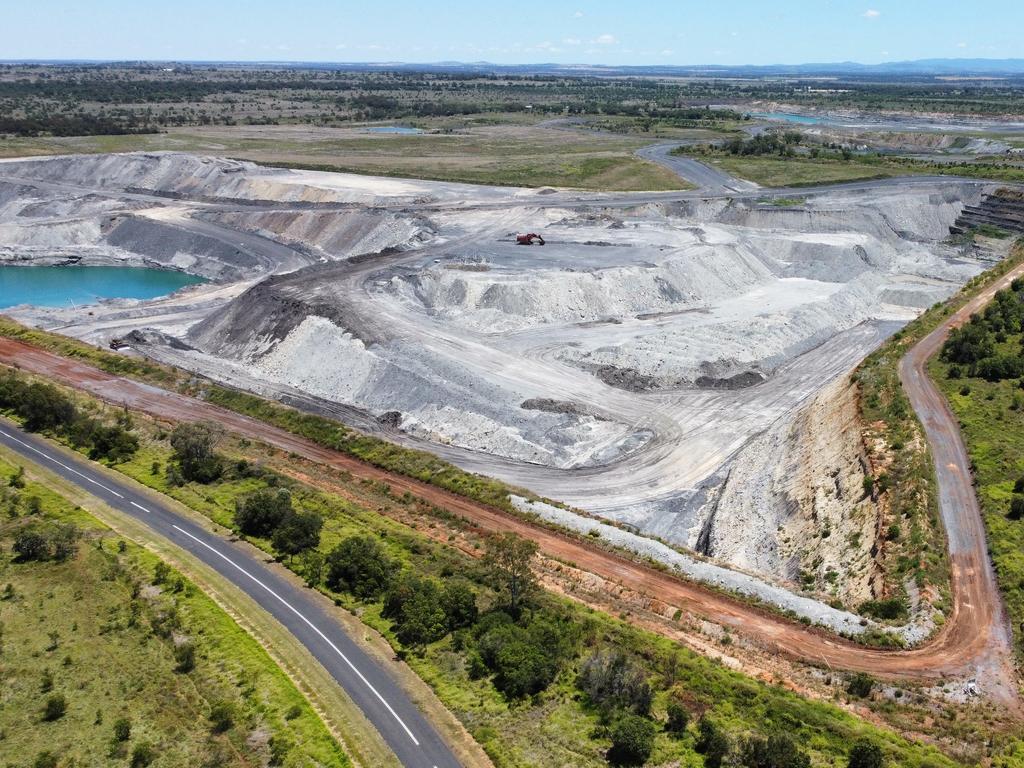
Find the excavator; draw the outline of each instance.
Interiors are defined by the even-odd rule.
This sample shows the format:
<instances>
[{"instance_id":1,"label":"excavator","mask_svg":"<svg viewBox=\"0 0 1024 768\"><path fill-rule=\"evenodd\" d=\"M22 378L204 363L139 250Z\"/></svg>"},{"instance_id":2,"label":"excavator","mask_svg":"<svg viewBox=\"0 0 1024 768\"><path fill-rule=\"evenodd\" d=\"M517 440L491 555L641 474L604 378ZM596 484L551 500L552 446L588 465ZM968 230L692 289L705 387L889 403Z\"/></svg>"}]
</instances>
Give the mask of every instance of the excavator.
<instances>
[{"instance_id":1,"label":"excavator","mask_svg":"<svg viewBox=\"0 0 1024 768\"><path fill-rule=\"evenodd\" d=\"M516 245L545 245L545 241L543 237L535 233L528 233L526 234L518 234L516 237Z\"/></svg>"}]
</instances>

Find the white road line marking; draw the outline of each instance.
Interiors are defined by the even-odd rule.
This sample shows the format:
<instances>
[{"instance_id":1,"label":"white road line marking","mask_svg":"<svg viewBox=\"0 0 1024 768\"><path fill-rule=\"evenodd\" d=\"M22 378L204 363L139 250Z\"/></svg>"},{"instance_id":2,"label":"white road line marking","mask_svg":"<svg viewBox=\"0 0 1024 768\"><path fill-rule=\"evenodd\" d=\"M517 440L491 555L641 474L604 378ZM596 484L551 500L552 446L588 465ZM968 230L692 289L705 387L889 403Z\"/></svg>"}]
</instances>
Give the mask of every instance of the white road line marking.
<instances>
[{"instance_id":1,"label":"white road line marking","mask_svg":"<svg viewBox=\"0 0 1024 768\"><path fill-rule=\"evenodd\" d=\"M53 463L99 487L118 498L123 499L123 495L88 476L50 456L44 452L25 442L1 430L0 434L12 441L17 443L25 447Z\"/></svg>"},{"instance_id":2,"label":"white road line marking","mask_svg":"<svg viewBox=\"0 0 1024 768\"><path fill-rule=\"evenodd\" d=\"M261 587L291 611L327 643L380 701L406 732L415 745L420 746L419 742L408 727L386 700L339 648L313 623L277 593L257 578L215 548L176 525L172 525L173 528L209 550Z\"/></svg>"},{"instance_id":3,"label":"white road line marking","mask_svg":"<svg viewBox=\"0 0 1024 768\"><path fill-rule=\"evenodd\" d=\"M130 502L131 505L148 514L150 513L150 510L140 505L133 501Z\"/></svg>"}]
</instances>

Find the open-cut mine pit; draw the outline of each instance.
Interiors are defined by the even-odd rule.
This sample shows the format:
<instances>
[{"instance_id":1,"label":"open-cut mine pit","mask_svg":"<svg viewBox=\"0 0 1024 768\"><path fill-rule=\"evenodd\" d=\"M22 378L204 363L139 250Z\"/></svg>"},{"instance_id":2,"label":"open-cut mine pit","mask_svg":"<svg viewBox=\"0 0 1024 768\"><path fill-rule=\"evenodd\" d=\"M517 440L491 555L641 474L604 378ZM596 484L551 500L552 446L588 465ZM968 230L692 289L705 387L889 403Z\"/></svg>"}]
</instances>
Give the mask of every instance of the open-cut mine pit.
<instances>
[{"instance_id":1,"label":"open-cut mine pit","mask_svg":"<svg viewBox=\"0 0 1024 768\"><path fill-rule=\"evenodd\" d=\"M775 205L770 197L752 192L594 194L472 186L263 168L242 162L160 152L0 163L0 258L5 263L145 264L193 272L213 281L152 302L110 301L83 312L19 308L16 318L100 343L134 332L135 350L228 383L338 417L402 443L425 448L471 470L491 475L778 584L793 584L801 565L800 541L827 524L835 542L860 542L819 553L842 578L837 595L854 603L870 596L875 510L864 496L860 430L847 374L871 349L926 307L948 296L986 265L948 238L964 207L980 205L986 185L955 180L868 183L801 191L799 204ZM517 245L520 232L542 233L546 245Z\"/></svg>"}]
</instances>

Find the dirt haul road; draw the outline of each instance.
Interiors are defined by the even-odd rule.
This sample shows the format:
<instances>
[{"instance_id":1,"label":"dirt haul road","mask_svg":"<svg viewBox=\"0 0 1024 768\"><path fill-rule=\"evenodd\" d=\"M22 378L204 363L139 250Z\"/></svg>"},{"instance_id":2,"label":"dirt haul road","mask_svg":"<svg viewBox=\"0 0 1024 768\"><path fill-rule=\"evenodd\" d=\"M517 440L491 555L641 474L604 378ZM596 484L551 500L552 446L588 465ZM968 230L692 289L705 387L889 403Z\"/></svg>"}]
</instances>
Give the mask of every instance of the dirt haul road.
<instances>
[{"instance_id":1,"label":"dirt haul road","mask_svg":"<svg viewBox=\"0 0 1024 768\"><path fill-rule=\"evenodd\" d=\"M378 468L275 427L192 398L99 371L92 367L13 340L0 338L0 362L82 389L111 403L122 404L171 422L205 420L216 421L232 432L364 478L386 482L399 494L406 491L466 519L484 531L513 531L537 542L542 552L658 600L709 619L754 640L767 649L797 660L836 669L867 672L884 678L928 681L975 678L987 694L1019 712L1016 682L1004 612L987 557L984 534L955 420L923 372L925 361L940 346L949 329L985 304L994 292L1024 272L1024 264L1008 274L950 318L909 353L902 368L912 402L926 424L929 437L939 440L934 456L955 466L937 468L943 517L950 532L953 555L953 612L939 632L925 644L907 651L864 647L621 556L422 482ZM952 450L955 460L949 462L946 449Z\"/></svg>"}]
</instances>

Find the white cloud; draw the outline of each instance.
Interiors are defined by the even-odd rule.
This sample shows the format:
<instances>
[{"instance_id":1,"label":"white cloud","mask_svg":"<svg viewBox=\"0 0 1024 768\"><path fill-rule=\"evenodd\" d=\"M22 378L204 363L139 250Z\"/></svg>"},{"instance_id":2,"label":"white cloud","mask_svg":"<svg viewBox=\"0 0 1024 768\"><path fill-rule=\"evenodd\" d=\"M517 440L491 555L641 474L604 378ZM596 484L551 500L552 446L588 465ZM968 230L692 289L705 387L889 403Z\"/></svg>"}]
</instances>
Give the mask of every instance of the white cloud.
<instances>
[{"instance_id":1,"label":"white cloud","mask_svg":"<svg viewBox=\"0 0 1024 768\"><path fill-rule=\"evenodd\" d=\"M581 40L577 38L573 38L565 38L562 42L566 45L573 46L577 46L582 44Z\"/></svg>"},{"instance_id":2,"label":"white cloud","mask_svg":"<svg viewBox=\"0 0 1024 768\"><path fill-rule=\"evenodd\" d=\"M614 45L618 43L617 39L614 35L608 34L602 34L594 39L592 43L600 45Z\"/></svg>"},{"instance_id":3,"label":"white cloud","mask_svg":"<svg viewBox=\"0 0 1024 768\"><path fill-rule=\"evenodd\" d=\"M584 15L583 11L577 10L573 15L574 18L582 18Z\"/></svg>"},{"instance_id":4,"label":"white cloud","mask_svg":"<svg viewBox=\"0 0 1024 768\"><path fill-rule=\"evenodd\" d=\"M661 51L660 50L660 55L663 56L670 56L674 54L674 51L670 49L665 49Z\"/></svg>"},{"instance_id":5,"label":"white cloud","mask_svg":"<svg viewBox=\"0 0 1024 768\"><path fill-rule=\"evenodd\" d=\"M869 9L863 13L863 17L869 19L874 19L878 18L881 14L881 12L877 10L873 9Z\"/></svg>"},{"instance_id":6,"label":"white cloud","mask_svg":"<svg viewBox=\"0 0 1024 768\"><path fill-rule=\"evenodd\" d=\"M335 45L335 49L338 50L343 50L347 48L347 44L343 43L338 43L340 44Z\"/></svg>"},{"instance_id":7,"label":"white cloud","mask_svg":"<svg viewBox=\"0 0 1024 768\"><path fill-rule=\"evenodd\" d=\"M956 44L957 49L958 48L965 48L969 45L965 42L960 42Z\"/></svg>"}]
</instances>

